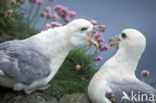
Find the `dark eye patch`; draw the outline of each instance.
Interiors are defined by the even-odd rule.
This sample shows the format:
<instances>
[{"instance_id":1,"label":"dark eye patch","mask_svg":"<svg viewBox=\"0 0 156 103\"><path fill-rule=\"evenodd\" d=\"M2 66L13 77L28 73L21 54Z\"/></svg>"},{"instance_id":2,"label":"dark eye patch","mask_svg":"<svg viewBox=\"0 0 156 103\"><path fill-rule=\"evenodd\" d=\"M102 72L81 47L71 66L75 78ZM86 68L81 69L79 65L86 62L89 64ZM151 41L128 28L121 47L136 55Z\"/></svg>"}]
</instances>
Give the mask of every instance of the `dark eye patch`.
<instances>
[{"instance_id":1,"label":"dark eye patch","mask_svg":"<svg viewBox=\"0 0 156 103\"><path fill-rule=\"evenodd\" d=\"M122 33L121 36L122 38L126 38L128 36L124 33Z\"/></svg>"},{"instance_id":2,"label":"dark eye patch","mask_svg":"<svg viewBox=\"0 0 156 103\"><path fill-rule=\"evenodd\" d=\"M86 27L83 27L82 26L81 31L85 31L89 28Z\"/></svg>"}]
</instances>

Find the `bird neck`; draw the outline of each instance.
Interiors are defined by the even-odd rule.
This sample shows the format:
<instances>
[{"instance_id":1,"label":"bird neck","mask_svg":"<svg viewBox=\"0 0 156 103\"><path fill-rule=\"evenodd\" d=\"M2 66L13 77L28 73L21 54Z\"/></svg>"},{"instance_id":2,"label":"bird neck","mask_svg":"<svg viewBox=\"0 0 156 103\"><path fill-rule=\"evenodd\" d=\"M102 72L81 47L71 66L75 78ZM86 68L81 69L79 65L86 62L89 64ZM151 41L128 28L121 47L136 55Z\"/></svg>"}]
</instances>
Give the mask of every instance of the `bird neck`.
<instances>
[{"instance_id":1,"label":"bird neck","mask_svg":"<svg viewBox=\"0 0 156 103\"><path fill-rule=\"evenodd\" d=\"M119 48L118 52L117 52L113 58L117 59L116 60L116 62L117 62L121 65L128 68L123 69L125 70L129 69L127 70L130 71L135 72L137 66L140 58L142 54L142 51L135 50L135 48L131 49Z\"/></svg>"},{"instance_id":2,"label":"bird neck","mask_svg":"<svg viewBox=\"0 0 156 103\"><path fill-rule=\"evenodd\" d=\"M32 45L35 45L35 50L39 50L37 51L39 52L48 58L52 58L56 56L58 54L64 58L66 57L69 52L74 48L70 46L68 42L68 39L65 33L66 33L63 29L65 28L61 27L63 28L59 27L59 28L51 29L50 29L46 31L44 31L38 34L31 37L30 40L31 41L33 41ZM65 32L62 32L63 31Z\"/></svg>"},{"instance_id":3,"label":"bird neck","mask_svg":"<svg viewBox=\"0 0 156 103\"><path fill-rule=\"evenodd\" d=\"M121 78L121 79L126 78L124 79L129 78L127 79L132 78L136 78L135 73L136 68L139 60L142 54L142 51L138 51L134 49L128 50L129 49L119 48L119 49L116 54L105 63L100 70L102 74L107 74L105 75L104 75L106 79L108 76L108 78L110 77L114 78L113 77L118 79Z\"/></svg>"}]
</instances>

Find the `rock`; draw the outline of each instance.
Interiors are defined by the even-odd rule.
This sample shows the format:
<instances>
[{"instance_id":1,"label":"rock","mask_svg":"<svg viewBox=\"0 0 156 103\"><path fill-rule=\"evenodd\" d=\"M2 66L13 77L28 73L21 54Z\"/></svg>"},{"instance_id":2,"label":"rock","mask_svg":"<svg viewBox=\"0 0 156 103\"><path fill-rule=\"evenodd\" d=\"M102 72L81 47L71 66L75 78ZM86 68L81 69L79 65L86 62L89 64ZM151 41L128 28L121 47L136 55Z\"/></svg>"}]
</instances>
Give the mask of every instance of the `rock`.
<instances>
[{"instance_id":1,"label":"rock","mask_svg":"<svg viewBox=\"0 0 156 103\"><path fill-rule=\"evenodd\" d=\"M84 94L80 93L76 93L71 95L66 95L61 98L60 97L59 103L89 103L88 97Z\"/></svg>"},{"instance_id":2,"label":"rock","mask_svg":"<svg viewBox=\"0 0 156 103\"><path fill-rule=\"evenodd\" d=\"M75 93L70 95L66 95L62 96L59 100L51 95L51 94L44 92L39 92L37 91L32 93L28 95L24 94L24 92L18 92L12 91L12 89L1 88L0 91L1 92L0 97L0 103L89 103L89 101L87 95L82 93Z\"/></svg>"},{"instance_id":3,"label":"rock","mask_svg":"<svg viewBox=\"0 0 156 103\"><path fill-rule=\"evenodd\" d=\"M10 98L9 102L7 99L8 103L46 103L46 101L43 97L41 93L36 92L34 93L33 93L29 95L22 94L18 95L13 95L11 98L11 95L9 96ZM4 98L3 103L5 103L5 99Z\"/></svg>"},{"instance_id":4,"label":"rock","mask_svg":"<svg viewBox=\"0 0 156 103\"><path fill-rule=\"evenodd\" d=\"M60 103L55 99L57 98L52 98L48 100L47 99L46 103Z\"/></svg>"}]
</instances>

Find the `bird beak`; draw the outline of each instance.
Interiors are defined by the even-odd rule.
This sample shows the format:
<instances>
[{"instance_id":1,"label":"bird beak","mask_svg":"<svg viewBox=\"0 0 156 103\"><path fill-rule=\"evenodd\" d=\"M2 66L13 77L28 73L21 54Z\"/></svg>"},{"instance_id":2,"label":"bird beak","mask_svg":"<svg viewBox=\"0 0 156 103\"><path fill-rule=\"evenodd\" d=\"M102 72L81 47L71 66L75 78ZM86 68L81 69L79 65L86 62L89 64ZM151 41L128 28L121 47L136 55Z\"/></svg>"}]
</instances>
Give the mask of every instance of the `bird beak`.
<instances>
[{"instance_id":1,"label":"bird beak","mask_svg":"<svg viewBox=\"0 0 156 103\"><path fill-rule=\"evenodd\" d=\"M91 34L87 34L87 35L89 39L88 41L89 45L95 45L98 49L99 45L95 40L94 42L93 38L89 35Z\"/></svg>"},{"instance_id":2,"label":"bird beak","mask_svg":"<svg viewBox=\"0 0 156 103\"><path fill-rule=\"evenodd\" d=\"M115 38L110 38L109 41L109 45L112 46L114 46L117 50L119 48L119 44L121 40L120 39L119 37L113 37Z\"/></svg>"},{"instance_id":3,"label":"bird beak","mask_svg":"<svg viewBox=\"0 0 156 103\"><path fill-rule=\"evenodd\" d=\"M105 27L95 26L94 26L91 32L93 32L102 31L106 29Z\"/></svg>"}]
</instances>

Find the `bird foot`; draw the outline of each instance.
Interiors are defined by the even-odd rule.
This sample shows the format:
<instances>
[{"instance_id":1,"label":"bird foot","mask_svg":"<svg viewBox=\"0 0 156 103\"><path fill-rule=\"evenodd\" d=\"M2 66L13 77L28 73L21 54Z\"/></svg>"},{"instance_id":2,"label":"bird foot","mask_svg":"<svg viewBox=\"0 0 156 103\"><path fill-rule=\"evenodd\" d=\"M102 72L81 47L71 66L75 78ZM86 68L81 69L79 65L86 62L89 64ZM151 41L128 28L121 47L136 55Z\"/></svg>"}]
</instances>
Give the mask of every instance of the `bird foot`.
<instances>
[{"instance_id":1,"label":"bird foot","mask_svg":"<svg viewBox=\"0 0 156 103\"><path fill-rule=\"evenodd\" d=\"M51 85L52 84L48 84L39 88L29 89L24 89L24 92L27 94L29 94L37 90L44 90L48 89Z\"/></svg>"},{"instance_id":2,"label":"bird foot","mask_svg":"<svg viewBox=\"0 0 156 103\"><path fill-rule=\"evenodd\" d=\"M27 90L29 89L24 89L25 94L27 94L27 95L31 93L36 90L38 89L33 89Z\"/></svg>"},{"instance_id":3,"label":"bird foot","mask_svg":"<svg viewBox=\"0 0 156 103\"><path fill-rule=\"evenodd\" d=\"M48 89L51 85L52 84L48 84L44 86L43 86L37 89L40 90L44 90Z\"/></svg>"}]
</instances>

